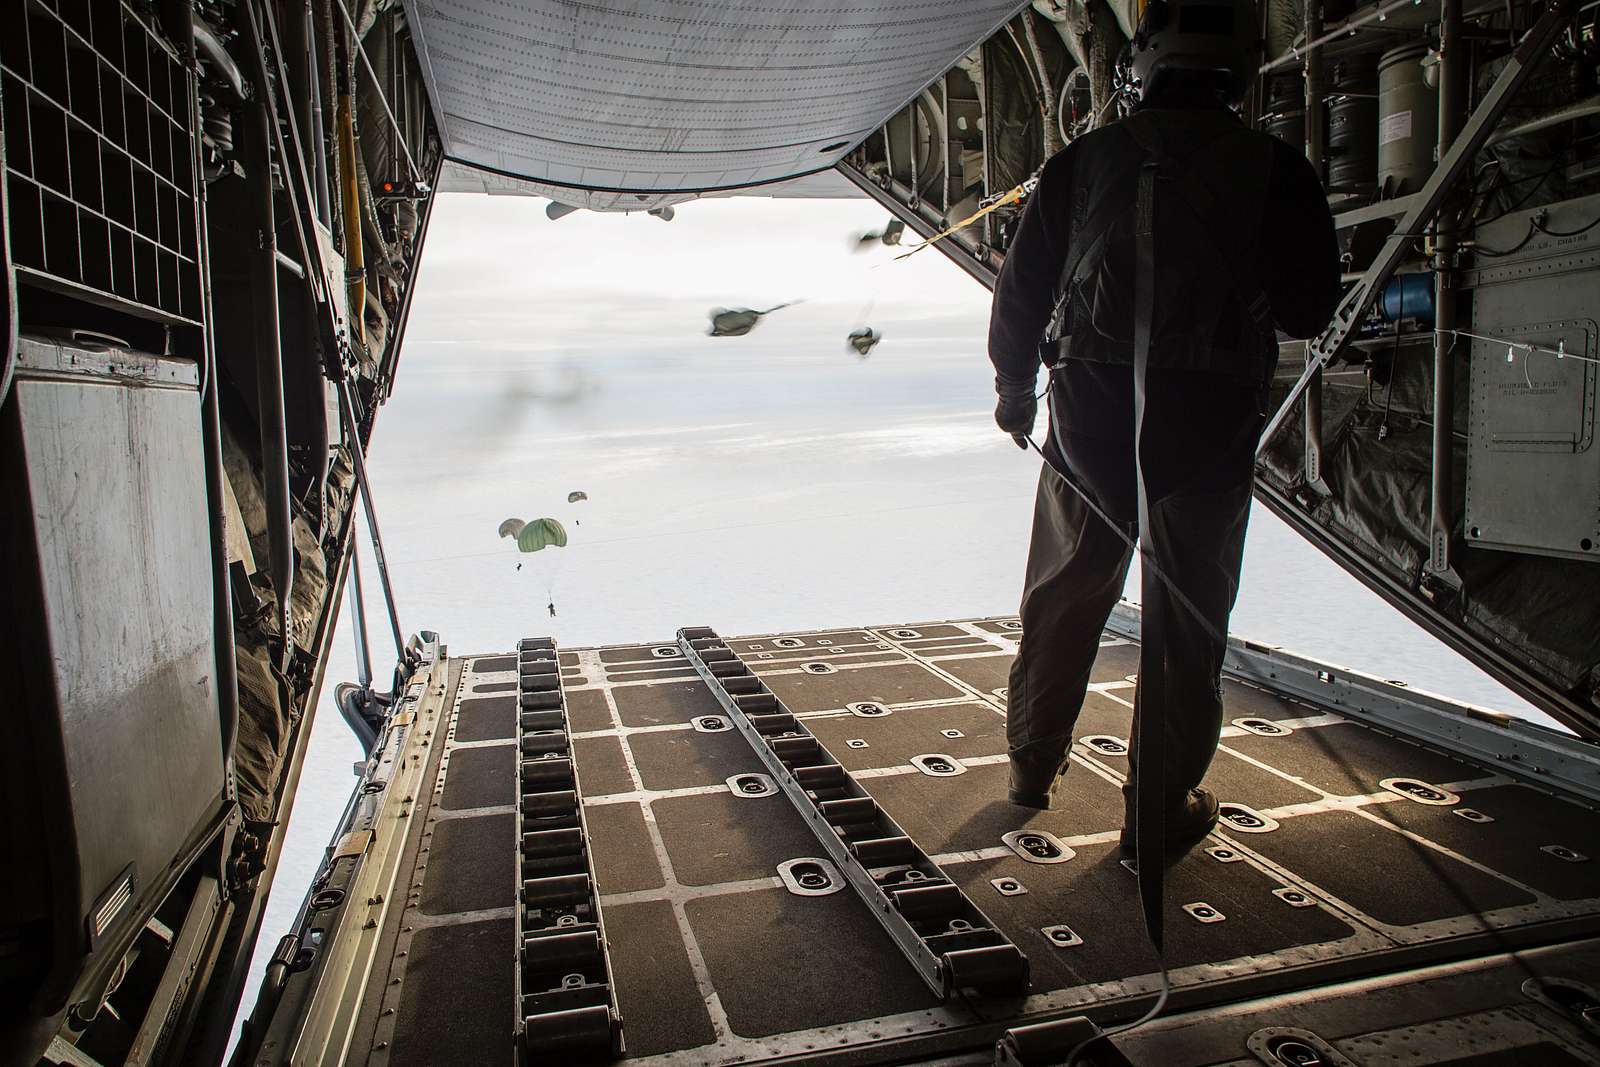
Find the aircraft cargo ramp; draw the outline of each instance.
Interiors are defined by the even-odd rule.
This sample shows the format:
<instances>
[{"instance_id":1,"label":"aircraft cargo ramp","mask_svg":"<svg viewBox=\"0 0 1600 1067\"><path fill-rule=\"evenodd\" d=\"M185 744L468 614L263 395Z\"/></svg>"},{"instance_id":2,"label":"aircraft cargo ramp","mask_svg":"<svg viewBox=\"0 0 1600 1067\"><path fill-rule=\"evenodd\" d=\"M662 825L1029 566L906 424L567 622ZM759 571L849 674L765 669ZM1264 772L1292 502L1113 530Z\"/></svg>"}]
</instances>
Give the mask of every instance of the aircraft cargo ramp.
<instances>
[{"instance_id":1,"label":"aircraft cargo ramp","mask_svg":"<svg viewBox=\"0 0 1600 1067\"><path fill-rule=\"evenodd\" d=\"M693 627L663 644L568 650L530 639L515 653L455 657L434 646L358 796L365 794L301 918L301 960L313 929L326 939L315 964L294 972L260 1054L278 1060L322 1032L285 1014L299 980L320 986L315 1003L341 1005L330 1039L357 1065L565 1063L586 1055L660 1065L766 1061L987 1063L1008 1028L1083 1014L1106 1026L1142 1013L1159 981L1118 844L1139 617L1123 607L1103 638L1069 771L1051 811L1032 813L1005 803L1005 684L1019 624L1001 618L726 639ZM1234 641L1224 688L1230 723L1207 781L1225 805L1222 825L1167 876L1172 1000L1162 1021L1116 1042L1135 1063L1598 1064L1594 978L1600 968L1600 822L1594 808L1600 765L1588 744L1281 652Z\"/></svg>"}]
</instances>

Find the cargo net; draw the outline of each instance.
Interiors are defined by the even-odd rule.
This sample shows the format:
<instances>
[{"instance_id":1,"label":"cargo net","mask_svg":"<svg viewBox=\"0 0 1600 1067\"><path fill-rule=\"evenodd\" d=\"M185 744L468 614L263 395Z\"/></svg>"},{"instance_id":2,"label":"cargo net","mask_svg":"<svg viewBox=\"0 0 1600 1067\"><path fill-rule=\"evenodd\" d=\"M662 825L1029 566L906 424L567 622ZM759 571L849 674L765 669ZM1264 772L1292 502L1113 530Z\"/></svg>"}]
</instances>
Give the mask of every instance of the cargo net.
<instances>
[{"instance_id":1,"label":"cargo net","mask_svg":"<svg viewBox=\"0 0 1600 1067\"><path fill-rule=\"evenodd\" d=\"M6 143L5 174L12 255L19 281L166 321L198 323L202 317L196 230L196 186L191 77L169 45L122 3L111 0L10 0L0 6L0 94Z\"/></svg>"}]
</instances>

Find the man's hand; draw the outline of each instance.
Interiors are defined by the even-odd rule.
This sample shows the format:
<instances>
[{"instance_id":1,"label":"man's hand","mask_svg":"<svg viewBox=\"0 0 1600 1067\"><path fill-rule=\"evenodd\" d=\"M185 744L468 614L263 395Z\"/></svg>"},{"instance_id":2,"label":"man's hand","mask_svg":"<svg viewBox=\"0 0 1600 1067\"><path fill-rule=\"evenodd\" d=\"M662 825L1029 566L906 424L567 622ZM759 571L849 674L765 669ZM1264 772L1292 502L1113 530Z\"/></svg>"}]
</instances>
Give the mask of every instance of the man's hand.
<instances>
[{"instance_id":1,"label":"man's hand","mask_svg":"<svg viewBox=\"0 0 1600 1067\"><path fill-rule=\"evenodd\" d=\"M996 386L998 401L995 411L995 421L1001 430L1011 435L1018 447L1027 450L1027 440L1033 430L1037 413L1037 403L1034 380L997 377Z\"/></svg>"}]
</instances>

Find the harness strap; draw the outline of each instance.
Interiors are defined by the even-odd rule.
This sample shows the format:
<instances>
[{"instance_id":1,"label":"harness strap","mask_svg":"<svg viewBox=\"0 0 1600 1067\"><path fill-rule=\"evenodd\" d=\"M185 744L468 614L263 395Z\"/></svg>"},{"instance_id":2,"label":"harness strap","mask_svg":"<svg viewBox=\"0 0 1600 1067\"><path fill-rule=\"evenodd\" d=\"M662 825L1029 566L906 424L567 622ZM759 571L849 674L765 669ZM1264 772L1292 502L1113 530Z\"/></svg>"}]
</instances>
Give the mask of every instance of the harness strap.
<instances>
[{"instance_id":1,"label":"harness strap","mask_svg":"<svg viewBox=\"0 0 1600 1067\"><path fill-rule=\"evenodd\" d=\"M1155 426L1148 410L1148 379L1155 305L1155 189L1161 166L1158 158L1146 160L1139 171L1135 217L1134 401L1138 508L1141 554L1157 565L1141 565L1142 616L1136 744L1138 757L1135 804L1136 863L1142 908L1149 937L1158 954L1163 950L1165 843L1165 719L1168 708L1166 689L1166 622L1169 604L1158 558L1145 459Z\"/></svg>"},{"instance_id":2,"label":"harness strap","mask_svg":"<svg viewBox=\"0 0 1600 1067\"><path fill-rule=\"evenodd\" d=\"M1102 209L1090 216L1087 190L1077 183L1075 177L1074 208L1068 246L1068 255L1059 276L1055 292L1056 301L1043 336L1044 342L1051 343L1060 340L1063 334L1078 272L1090 253L1100 246L1119 217L1118 212Z\"/></svg>"},{"instance_id":3,"label":"harness strap","mask_svg":"<svg viewBox=\"0 0 1600 1067\"><path fill-rule=\"evenodd\" d=\"M1234 288L1263 345L1271 344L1276 336L1270 301L1261 285L1252 264L1243 259L1240 245L1218 232L1217 224L1223 221L1216 199L1211 189L1196 181L1171 182L1171 189L1198 220L1214 255L1226 266ZM1175 174L1181 162L1169 155L1153 131L1135 118L1123 121L1122 126L1147 155L1161 163L1170 165ZM1244 151L1244 138L1223 137L1203 151L1217 151L1221 145L1236 141L1233 150ZM1244 173L1263 173L1263 168L1239 168Z\"/></svg>"}]
</instances>

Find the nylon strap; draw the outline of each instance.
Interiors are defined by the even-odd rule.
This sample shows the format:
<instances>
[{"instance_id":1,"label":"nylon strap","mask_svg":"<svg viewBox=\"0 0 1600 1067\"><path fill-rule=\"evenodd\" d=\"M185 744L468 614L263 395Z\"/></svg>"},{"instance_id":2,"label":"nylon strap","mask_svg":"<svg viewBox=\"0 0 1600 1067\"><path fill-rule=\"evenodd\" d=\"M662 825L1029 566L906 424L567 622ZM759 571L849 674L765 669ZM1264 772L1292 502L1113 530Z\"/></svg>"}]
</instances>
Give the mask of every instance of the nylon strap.
<instances>
[{"instance_id":1,"label":"nylon strap","mask_svg":"<svg viewBox=\"0 0 1600 1067\"><path fill-rule=\"evenodd\" d=\"M1165 718L1168 707L1166 688L1166 623L1169 605L1155 547L1157 539L1151 512L1146 461L1150 437L1157 431L1148 411L1148 379L1155 305L1155 189L1160 170L1158 159L1149 159L1140 168L1135 207L1134 402L1138 509L1141 555L1157 565L1141 564L1142 617L1138 697L1139 709L1135 742L1138 759L1135 801L1136 863L1141 902L1149 939L1159 955L1163 950L1165 842Z\"/></svg>"},{"instance_id":2,"label":"nylon strap","mask_svg":"<svg viewBox=\"0 0 1600 1067\"><path fill-rule=\"evenodd\" d=\"M1044 334L1044 341L1049 342L1060 341L1078 271L1087 257L1107 236L1111 227L1120 217L1118 212L1103 207L1087 219L1086 191L1080 186L1074 193L1074 208L1068 253L1055 290L1056 301Z\"/></svg>"},{"instance_id":3,"label":"nylon strap","mask_svg":"<svg viewBox=\"0 0 1600 1067\"><path fill-rule=\"evenodd\" d=\"M1271 315L1270 301L1260 284L1251 265L1241 258L1241 246L1216 230L1217 223L1233 221L1224 218L1210 189L1195 181L1171 182L1172 190L1198 220L1215 256L1225 264L1241 303L1256 329L1263 345L1272 343L1276 336ZM1168 156L1153 132L1135 119L1124 120L1122 126L1148 156L1160 162L1171 162L1177 171L1178 161ZM1221 143L1236 142L1233 150L1246 151L1244 138L1224 137L1202 151L1219 151ZM1266 173L1265 169L1237 167L1235 173ZM1185 162L1192 160L1199 152L1187 157ZM1254 191L1264 196L1264 189Z\"/></svg>"}]
</instances>

